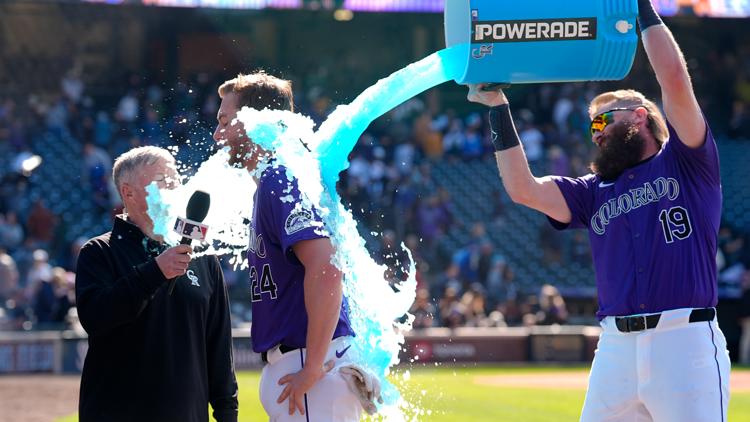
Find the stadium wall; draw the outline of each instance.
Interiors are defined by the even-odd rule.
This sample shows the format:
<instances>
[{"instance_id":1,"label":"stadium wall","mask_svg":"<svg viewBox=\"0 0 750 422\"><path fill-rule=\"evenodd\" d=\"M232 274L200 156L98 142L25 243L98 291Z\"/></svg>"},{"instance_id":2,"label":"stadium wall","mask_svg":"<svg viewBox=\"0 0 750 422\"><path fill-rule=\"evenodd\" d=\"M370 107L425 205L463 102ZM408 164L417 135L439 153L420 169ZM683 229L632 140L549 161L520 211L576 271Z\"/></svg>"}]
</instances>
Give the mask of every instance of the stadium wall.
<instances>
[{"instance_id":1,"label":"stadium wall","mask_svg":"<svg viewBox=\"0 0 750 422\"><path fill-rule=\"evenodd\" d=\"M415 331L406 335L406 341L400 357L404 364L434 363L449 364L468 362L486 364L499 363L538 363L542 362L569 363L584 363L592 361L600 329L596 327L582 326L547 326L542 327L486 328L463 328L457 329L437 328ZM88 346L86 337L69 331L63 332L0 332L0 374L43 373L68 374L81 372ZM233 346L235 366L238 370L258 369L262 367L260 356L252 351L249 329L233 330Z\"/></svg>"}]
</instances>

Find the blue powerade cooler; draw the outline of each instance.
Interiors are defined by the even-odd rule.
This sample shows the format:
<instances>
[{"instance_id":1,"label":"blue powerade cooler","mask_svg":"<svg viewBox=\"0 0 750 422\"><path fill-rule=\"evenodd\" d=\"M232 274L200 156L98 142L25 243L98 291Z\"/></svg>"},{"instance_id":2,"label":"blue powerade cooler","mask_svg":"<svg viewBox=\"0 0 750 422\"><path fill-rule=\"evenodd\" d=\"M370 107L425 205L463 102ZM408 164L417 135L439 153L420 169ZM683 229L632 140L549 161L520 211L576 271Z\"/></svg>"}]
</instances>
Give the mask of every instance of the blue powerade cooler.
<instances>
[{"instance_id":1,"label":"blue powerade cooler","mask_svg":"<svg viewBox=\"0 0 750 422\"><path fill-rule=\"evenodd\" d=\"M495 82L512 84L603 80L616 80L624 78L631 69L638 41L636 29L637 0L445 0L445 29L447 46L465 49L465 72L455 81L462 84Z\"/></svg>"}]
</instances>

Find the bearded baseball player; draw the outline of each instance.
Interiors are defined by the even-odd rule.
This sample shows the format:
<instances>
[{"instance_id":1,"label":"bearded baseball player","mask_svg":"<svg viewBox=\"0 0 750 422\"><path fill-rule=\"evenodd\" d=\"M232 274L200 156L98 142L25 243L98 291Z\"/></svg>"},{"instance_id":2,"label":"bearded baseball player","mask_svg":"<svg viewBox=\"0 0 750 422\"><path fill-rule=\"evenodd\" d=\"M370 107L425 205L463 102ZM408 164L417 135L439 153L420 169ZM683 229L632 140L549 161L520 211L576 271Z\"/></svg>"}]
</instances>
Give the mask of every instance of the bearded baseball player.
<instances>
[{"instance_id":1,"label":"bearded baseball player","mask_svg":"<svg viewBox=\"0 0 750 422\"><path fill-rule=\"evenodd\" d=\"M348 351L353 334L350 324L342 291L342 273L330 262L335 250L316 211L304 208L296 180L288 176L284 168L275 164L271 155L256 145L246 136L243 124L236 119L237 112L244 106L258 109L294 110L291 82L262 73L240 76L224 83L218 90L222 101L217 117L218 124L213 137L219 144L230 147L230 164L243 166L255 176L257 184L250 232L251 238L248 254L253 323L251 330L254 351L260 353L265 364L261 375L260 400L271 421L308 421L320 422L359 421L363 408L343 377L332 368L340 368L350 363Z\"/></svg>"},{"instance_id":2,"label":"bearded baseball player","mask_svg":"<svg viewBox=\"0 0 750 422\"><path fill-rule=\"evenodd\" d=\"M624 90L601 94L590 103L591 137L599 151L591 166L593 174L578 178L532 176L513 124L507 99L501 91L483 91L484 85L470 86L469 100L489 105L496 156L503 183L513 201L546 214L556 229L588 228L593 255L600 308L597 314L603 329L594 358L581 420L587 422L618 421L701 422L726 421L730 364L724 336L716 323L717 279L715 260L722 198L717 147L695 97L682 52L648 0L639 0L639 21L644 47L661 88L666 122L654 103L636 91Z\"/></svg>"}]
</instances>

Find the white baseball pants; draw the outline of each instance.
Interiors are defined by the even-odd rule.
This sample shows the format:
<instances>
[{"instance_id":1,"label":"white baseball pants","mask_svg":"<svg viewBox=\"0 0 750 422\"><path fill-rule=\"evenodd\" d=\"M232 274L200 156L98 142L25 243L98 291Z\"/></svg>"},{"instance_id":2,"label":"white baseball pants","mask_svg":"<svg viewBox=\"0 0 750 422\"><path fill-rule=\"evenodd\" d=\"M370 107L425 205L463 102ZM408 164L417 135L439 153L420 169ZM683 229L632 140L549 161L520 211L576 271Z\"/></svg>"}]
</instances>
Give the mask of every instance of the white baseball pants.
<instances>
[{"instance_id":1,"label":"white baseball pants","mask_svg":"<svg viewBox=\"0 0 750 422\"><path fill-rule=\"evenodd\" d=\"M724 336L715 320L689 323L690 309L678 309L662 312L657 327L641 331L626 333L620 332L616 326L614 317L606 317L601 323L603 330L599 340L589 379L589 385L581 417L581 422L726 422L729 397L730 361Z\"/></svg>"},{"instance_id":2,"label":"white baseball pants","mask_svg":"<svg viewBox=\"0 0 750 422\"><path fill-rule=\"evenodd\" d=\"M298 410L290 417L288 399L281 404L277 404L277 399L283 391L283 387L277 383L283 376L300 371L306 358L306 349L297 349L283 354L275 348L268 352L268 362L262 370L260 385L260 400L271 422L359 422L362 412L362 406L355 395L351 392L342 376L337 372L337 367L350 363L348 349L351 342L351 337L339 337L331 342L325 361L334 360L335 364L333 369L320 380L305 396L305 415L300 415Z\"/></svg>"}]
</instances>

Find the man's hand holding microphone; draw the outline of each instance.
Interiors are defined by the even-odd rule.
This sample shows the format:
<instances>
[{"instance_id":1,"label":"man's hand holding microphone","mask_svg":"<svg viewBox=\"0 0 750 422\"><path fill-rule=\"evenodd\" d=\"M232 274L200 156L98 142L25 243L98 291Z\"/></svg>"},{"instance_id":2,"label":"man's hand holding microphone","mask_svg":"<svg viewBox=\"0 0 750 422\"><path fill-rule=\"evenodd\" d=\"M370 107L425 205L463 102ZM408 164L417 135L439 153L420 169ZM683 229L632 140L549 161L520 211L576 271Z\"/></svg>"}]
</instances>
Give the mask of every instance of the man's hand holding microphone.
<instances>
[{"instance_id":1,"label":"man's hand holding microphone","mask_svg":"<svg viewBox=\"0 0 750 422\"><path fill-rule=\"evenodd\" d=\"M185 274L192 258L192 254L193 250L191 246L180 244L166 250L155 259L163 275L169 280L176 278Z\"/></svg>"},{"instance_id":2,"label":"man's hand holding microphone","mask_svg":"<svg viewBox=\"0 0 750 422\"><path fill-rule=\"evenodd\" d=\"M190 198L186 208L187 218L178 217L173 230L182 237L179 245L169 248L156 258L156 262L164 276L169 280L168 294L172 295L176 285L177 278L185 275L192 258L193 249L191 243L195 240L204 241L208 227L202 223L207 216L210 205L210 195L204 191L196 190Z\"/></svg>"}]
</instances>

